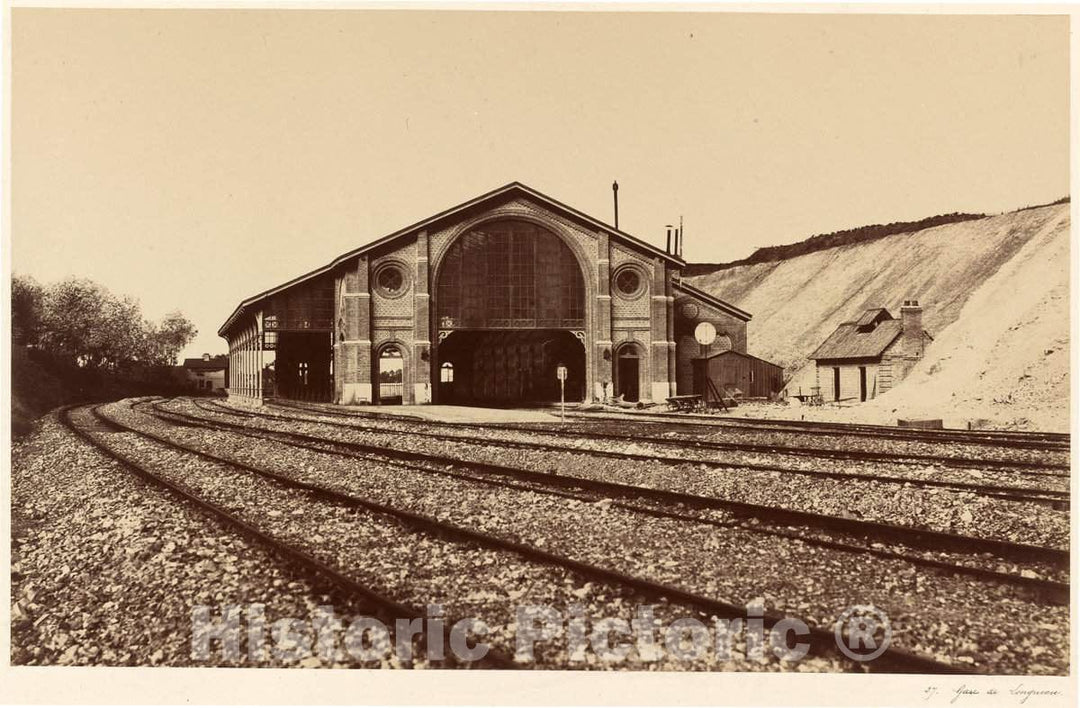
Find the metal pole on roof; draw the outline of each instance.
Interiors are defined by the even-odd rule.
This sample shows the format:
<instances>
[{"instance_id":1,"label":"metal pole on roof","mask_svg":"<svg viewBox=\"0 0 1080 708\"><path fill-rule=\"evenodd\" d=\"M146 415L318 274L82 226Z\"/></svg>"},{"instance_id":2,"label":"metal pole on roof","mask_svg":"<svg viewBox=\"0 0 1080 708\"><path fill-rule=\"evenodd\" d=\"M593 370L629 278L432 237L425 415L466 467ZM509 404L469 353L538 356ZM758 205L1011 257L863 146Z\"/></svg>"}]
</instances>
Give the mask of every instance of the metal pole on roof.
<instances>
[{"instance_id":1,"label":"metal pole on roof","mask_svg":"<svg viewBox=\"0 0 1080 708\"><path fill-rule=\"evenodd\" d=\"M614 181L612 186L614 202L614 226L617 231L619 228L619 218L618 195L618 191L619 187L617 181Z\"/></svg>"}]
</instances>

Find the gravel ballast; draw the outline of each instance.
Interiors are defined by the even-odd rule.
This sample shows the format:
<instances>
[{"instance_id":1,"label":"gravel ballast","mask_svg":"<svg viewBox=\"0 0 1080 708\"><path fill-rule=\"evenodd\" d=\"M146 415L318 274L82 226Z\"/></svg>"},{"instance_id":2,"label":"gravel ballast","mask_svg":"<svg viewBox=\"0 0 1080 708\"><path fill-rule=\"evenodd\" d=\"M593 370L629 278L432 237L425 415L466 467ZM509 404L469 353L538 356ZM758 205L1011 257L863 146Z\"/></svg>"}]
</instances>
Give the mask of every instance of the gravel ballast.
<instances>
[{"instance_id":1,"label":"gravel ballast","mask_svg":"<svg viewBox=\"0 0 1080 708\"><path fill-rule=\"evenodd\" d=\"M496 490L481 485L368 464L265 441L254 442L232 434L174 427L113 407L109 412L131 424L252 463L264 465L281 472L490 532L508 534L513 538L592 562L680 586L711 597L763 597L767 604L828 628L846 605L871 603L886 609L902 629L903 647L1000 671L1028 670L1052 672L1067 657L1057 653L1030 666L1035 637L1029 642L1004 642L1005 637L1024 638L1026 625L1020 618L1038 616L1054 624L1067 623L1067 610L1024 601L1016 588L940 575L901 561L863 558L790 540L764 538L741 529L719 528L714 524L678 522L635 514L605 503L589 504L521 491ZM978 619L968 616L963 609L976 606L987 609ZM723 559L719 565L702 564L704 557Z\"/></svg>"},{"instance_id":2,"label":"gravel ballast","mask_svg":"<svg viewBox=\"0 0 1080 708\"><path fill-rule=\"evenodd\" d=\"M13 448L12 647L11 660L14 665L200 666L213 665L289 666L303 662L269 652L263 659L253 662L245 651L235 662L215 651L208 661L192 660L192 607L205 604L216 618L223 606L264 604L267 627L282 617L308 617L319 605L331 605L345 615L360 615L369 608L299 573L260 546L250 542L160 490L136 479L124 466L102 455L69 433L53 414L44 418L35 434Z\"/></svg>"},{"instance_id":3,"label":"gravel ballast","mask_svg":"<svg viewBox=\"0 0 1080 708\"><path fill-rule=\"evenodd\" d=\"M514 608L520 605L545 605L557 608L579 607L587 617L631 617L630 610L645 600L622 588L585 581L564 570L523 560L515 554L451 542L410 530L394 519L316 500L230 466L208 461L129 433L111 433L105 436L110 447L137 458L156 472L192 487L201 495L229 509L284 542L308 552L366 582L374 589L403 603L422 606L432 601L442 604L448 617L479 617L491 630L484 640L512 655ZM707 655L691 662L664 656L650 663L632 653L620 667L627 668L766 670L852 670L852 662L828 656L809 658L788 667L770 655L763 660L733 654L722 661ZM538 667L577 668L559 644L537 656ZM665 626L676 618L700 616L694 610L674 604L656 603L656 621ZM585 660L582 667L608 668ZM111 407L114 414L123 407Z\"/></svg>"},{"instance_id":4,"label":"gravel ballast","mask_svg":"<svg viewBox=\"0 0 1080 708\"><path fill-rule=\"evenodd\" d=\"M635 459L617 460L580 453L500 447L496 441L485 444L467 443L420 437L423 452L462 460L516 466L533 471L594 479L828 515L888 523L929 530L1057 548L1067 548L1070 534L1068 513L1038 503L1004 500L978 494L913 484L861 480L854 476L846 481L699 463L672 464ZM417 450L416 442L394 429L384 433L348 429L311 422L257 417L239 419L243 424L268 430L305 433L339 441L356 442L405 451ZM196 407L183 412L213 419L214 415ZM238 418L221 414L218 418L235 424Z\"/></svg>"}]
</instances>

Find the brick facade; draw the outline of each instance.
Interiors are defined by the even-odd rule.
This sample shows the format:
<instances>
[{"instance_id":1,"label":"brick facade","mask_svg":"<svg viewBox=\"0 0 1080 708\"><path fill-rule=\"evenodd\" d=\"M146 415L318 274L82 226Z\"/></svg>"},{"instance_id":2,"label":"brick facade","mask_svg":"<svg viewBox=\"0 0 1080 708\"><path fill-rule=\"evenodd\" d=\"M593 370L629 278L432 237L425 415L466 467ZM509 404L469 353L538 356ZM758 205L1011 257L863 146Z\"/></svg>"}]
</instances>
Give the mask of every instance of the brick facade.
<instances>
[{"instance_id":1,"label":"brick facade","mask_svg":"<svg viewBox=\"0 0 1080 708\"><path fill-rule=\"evenodd\" d=\"M594 399L615 394L615 361L624 348L631 347L638 362L640 400L660 400L688 387L682 382L692 375L689 360L699 354L692 329L700 321L712 321L737 351L746 351L746 319L732 313L742 312L701 294L678 290L680 259L634 239L516 183L464 205L342 257L326 268L334 282L334 305L332 329L333 401L344 404L370 403L378 399L379 354L392 345L402 353L402 403L438 402L439 345L453 330L442 329L434 316L441 264L456 239L496 222L528 222L555 236L570 250L580 270L585 301L583 327L570 331L584 347L585 397ZM221 330L236 329L248 303L243 304ZM389 279L394 287L388 290L380 281L380 273L387 268L400 272ZM303 279L266 295L304 289ZM612 285L622 271L633 272L619 288Z\"/></svg>"}]
</instances>

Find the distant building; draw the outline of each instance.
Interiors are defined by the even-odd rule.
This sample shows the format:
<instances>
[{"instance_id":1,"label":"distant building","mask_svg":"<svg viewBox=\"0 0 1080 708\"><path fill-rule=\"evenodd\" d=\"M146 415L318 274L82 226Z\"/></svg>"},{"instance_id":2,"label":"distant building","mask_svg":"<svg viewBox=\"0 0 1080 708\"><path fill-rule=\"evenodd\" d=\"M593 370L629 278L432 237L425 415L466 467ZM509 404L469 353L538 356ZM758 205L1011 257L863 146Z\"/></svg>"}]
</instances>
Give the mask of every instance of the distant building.
<instances>
[{"instance_id":1,"label":"distant building","mask_svg":"<svg viewBox=\"0 0 1080 708\"><path fill-rule=\"evenodd\" d=\"M715 391L727 398L767 398L777 394L782 390L784 383L784 372L783 367L745 353L730 349L710 356L694 360L694 393L703 396L706 401L715 400L715 394L709 389L707 381L711 380Z\"/></svg>"},{"instance_id":2,"label":"distant building","mask_svg":"<svg viewBox=\"0 0 1080 708\"><path fill-rule=\"evenodd\" d=\"M916 362L922 358L927 343L933 339L922 327L922 309L917 300L906 300L901 308L901 318L896 320L885 308L867 309L858 320L843 323L808 357L816 362L816 377L818 389L824 401L856 400L861 401L872 399L890 389L907 375Z\"/></svg>"},{"instance_id":3,"label":"distant building","mask_svg":"<svg viewBox=\"0 0 1080 708\"><path fill-rule=\"evenodd\" d=\"M208 353L204 353L201 358L185 358L182 368L184 369L188 386L204 393L224 392L226 387L228 363L228 358L225 354L212 357Z\"/></svg>"}]
</instances>

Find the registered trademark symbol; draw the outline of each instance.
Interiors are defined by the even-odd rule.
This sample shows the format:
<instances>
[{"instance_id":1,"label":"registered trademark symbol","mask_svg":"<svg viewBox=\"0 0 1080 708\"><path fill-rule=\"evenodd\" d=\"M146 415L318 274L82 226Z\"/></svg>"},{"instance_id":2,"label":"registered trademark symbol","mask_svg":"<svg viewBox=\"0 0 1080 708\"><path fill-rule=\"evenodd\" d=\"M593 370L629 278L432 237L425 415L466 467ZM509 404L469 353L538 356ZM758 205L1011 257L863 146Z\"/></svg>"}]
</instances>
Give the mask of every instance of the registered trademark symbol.
<instances>
[{"instance_id":1,"label":"registered trademark symbol","mask_svg":"<svg viewBox=\"0 0 1080 708\"><path fill-rule=\"evenodd\" d=\"M885 652L891 640L892 630L888 617L883 611L872 605L854 605L840 614L834 628L835 639L838 647L845 656L856 661L872 661Z\"/></svg>"}]
</instances>

